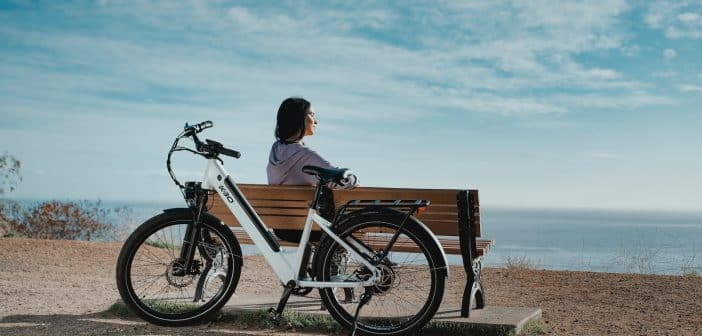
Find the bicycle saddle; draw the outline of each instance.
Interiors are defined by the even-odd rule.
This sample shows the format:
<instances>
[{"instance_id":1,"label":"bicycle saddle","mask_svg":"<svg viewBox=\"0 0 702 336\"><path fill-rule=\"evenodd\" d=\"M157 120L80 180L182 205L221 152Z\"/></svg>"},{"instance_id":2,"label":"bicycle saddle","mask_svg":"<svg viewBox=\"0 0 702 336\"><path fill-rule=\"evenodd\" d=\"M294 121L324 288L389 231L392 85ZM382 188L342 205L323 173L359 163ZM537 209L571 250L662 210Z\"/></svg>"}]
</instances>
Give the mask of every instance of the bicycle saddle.
<instances>
[{"instance_id":1,"label":"bicycle saddle","mask_svg":"<svg viewBox=\"0 0 702 336\"><path fill-rule=\"evenodd\" d=\"M330 169L314 166L307 165L302 167L302 171L307 174L314 175L323 182L338 182L352 174L348 168L328 168Z\"/></svg>"}]
</instances>

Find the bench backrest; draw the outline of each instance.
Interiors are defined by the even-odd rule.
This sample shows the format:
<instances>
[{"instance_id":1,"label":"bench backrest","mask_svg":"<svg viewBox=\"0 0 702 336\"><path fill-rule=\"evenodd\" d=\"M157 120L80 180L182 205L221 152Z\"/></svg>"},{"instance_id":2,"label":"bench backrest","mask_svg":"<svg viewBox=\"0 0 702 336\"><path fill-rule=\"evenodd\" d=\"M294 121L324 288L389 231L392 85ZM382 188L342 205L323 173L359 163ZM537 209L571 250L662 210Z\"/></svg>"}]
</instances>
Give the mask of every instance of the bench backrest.
<instances>
[{"instance_id":1,"label":"bench backrest","mask_svg":"<svg viewBox=\"0 0 702 336\"><path fill-rule=\"evenodd\" d=\"M460 190L454 189L383 188L371 187L360 187L352 190L333 190L333 196L336 209L351 200L408 200L425 199L431 202L424 212L417 217L432 230L435 235L458 236L458 200L457 196ZM239 188L268 227L272 229L300 229L304 227L309 205L314 193L315 188L307 186L275 186L256 184L238 184ZM214 196L214 203L209 211L222 220L227 226L241 226L231 214L218 196ZM479 203L477 190L468 190L469 195L472 199L473 213L473 226L475 237L480 237Z\"/></svg>"}]
</instances>

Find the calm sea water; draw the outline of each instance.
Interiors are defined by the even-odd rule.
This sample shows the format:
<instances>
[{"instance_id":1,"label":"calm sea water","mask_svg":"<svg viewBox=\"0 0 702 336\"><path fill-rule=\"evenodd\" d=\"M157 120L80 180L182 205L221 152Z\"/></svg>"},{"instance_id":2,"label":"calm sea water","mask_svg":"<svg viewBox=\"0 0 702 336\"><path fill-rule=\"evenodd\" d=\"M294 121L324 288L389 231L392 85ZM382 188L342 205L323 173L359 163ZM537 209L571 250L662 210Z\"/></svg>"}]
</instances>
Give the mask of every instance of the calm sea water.
<instances>
[{"instance_id":1,"label":"calm sea water","mask_svg":"<svg viewBox=\"0 0 702 336\"><path fill-rule=\"evenodd\" d=\"M487 266L503 267L511 263L526 263L533 267L545 269L637 273L678 274L694 271L702 274L702 213L632 211L526 209L492 208L482 206L481 210L482 236L495 240L496 244L484 259ZM106 207L128 206L132 211L131 217L121 222L131 228L166 208L181 207L183 203L103 202ZM449 263L461 264L460 256L449 256ZM245 252L255 253L255 248L245 248Z\"/></svg>"},{"instance_id":2,"label":"calm sea water","mask_svg":"<svg viewBox=\"0 0 702 336\"><path fill-rule=\"evenodd\" d=\"M526 260L536 267L550 269L637 273L682 274L689 271L702 272L702 213L659 212L643 211L587 211L512 209L501 209L481 208L481 217L483 236L495 239L496 244L486 258L488 265L503 266L510 261Z\"/></svg>"}]
</instances>

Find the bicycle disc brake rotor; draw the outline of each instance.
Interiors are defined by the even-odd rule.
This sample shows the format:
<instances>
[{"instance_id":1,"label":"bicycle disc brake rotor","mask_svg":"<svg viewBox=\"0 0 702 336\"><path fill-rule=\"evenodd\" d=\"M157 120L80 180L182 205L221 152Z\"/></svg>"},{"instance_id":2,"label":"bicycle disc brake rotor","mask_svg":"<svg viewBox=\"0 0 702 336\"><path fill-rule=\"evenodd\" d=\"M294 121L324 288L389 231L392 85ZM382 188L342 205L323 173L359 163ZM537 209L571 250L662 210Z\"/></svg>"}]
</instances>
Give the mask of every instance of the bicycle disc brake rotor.
<instances>
[{"instance_id":1,"label":"bicycle disc brake rotor","mask_svg":"<svg viewBox=\"0 0 702 336\"><path fill-rule=\"evenodd\" d=\"M394 271L391 267L384 264L380 264L377 266L381 272L381 277L379 282L373 286L374 294L379 295L384 295L391 289L398 286L399 280Z\"/></svg>"},{"instance_id":2,"label":"bicycle disc brake rotor","mask_svg":"<svg viewBox=\"0 0 702 336\"><path fill-rule=\"evenodd\" d=\"M195 275L194 274L188 275L184 270L184 266L181 260L177 259L171 262L167 267L166 272L166 278L169 284L174 287L181 288L187 287L193 283ZM178 274L185 274L181 275Z\"/></svg>"}]
</instances>

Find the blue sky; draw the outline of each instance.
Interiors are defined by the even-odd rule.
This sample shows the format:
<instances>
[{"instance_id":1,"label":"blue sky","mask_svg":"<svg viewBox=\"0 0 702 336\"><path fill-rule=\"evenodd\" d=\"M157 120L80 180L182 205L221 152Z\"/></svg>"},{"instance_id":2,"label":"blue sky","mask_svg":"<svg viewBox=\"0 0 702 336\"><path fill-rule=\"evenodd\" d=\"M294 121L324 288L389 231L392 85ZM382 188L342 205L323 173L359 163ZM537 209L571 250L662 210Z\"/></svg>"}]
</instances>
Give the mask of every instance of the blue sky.
<instances>
[{"instance_id":1,"label":"blue sky","mask_svg":"<svg viewBox=\"0 0 702 336\"><path fill-rule=\"evenodd\" d=\"M574 2L530 1L320 2L198 1L79 1L71 2L1 1L0 6L0 149L22 160L24 180L11 197L32 198L100 198L108 200L176 200L179 194L165 172L165 154L184 123L211 119L216 126L205 135L243 152L242 160L227 159L225 165L238 182L266 183L265 170L278 105L287 96L304 96L312 102L320 119L318 133L306 142L336 165L352 168L366 186L478 188L484 205L537 207L683 209L702 210L702 160L700 152L702 117L702 2L656 2L600 1ZM204 162L184 154L174 159L182 177L200 178Z\"/></svg>"}]
</instances>

